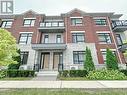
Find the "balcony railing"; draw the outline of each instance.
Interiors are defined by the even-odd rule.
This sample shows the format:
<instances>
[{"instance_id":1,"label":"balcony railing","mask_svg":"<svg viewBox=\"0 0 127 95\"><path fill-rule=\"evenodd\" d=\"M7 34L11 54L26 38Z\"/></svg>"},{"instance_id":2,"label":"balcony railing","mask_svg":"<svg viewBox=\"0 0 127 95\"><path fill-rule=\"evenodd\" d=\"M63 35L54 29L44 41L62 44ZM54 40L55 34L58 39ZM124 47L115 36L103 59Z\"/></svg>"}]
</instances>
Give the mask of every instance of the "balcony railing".
<instances>
[{"instance_id":1,"label":"balcony railing","mask_svg":"<svg viewBox=\"0 0 127 95\"><path fill-rule=\"evenodd\" d=\"M116 31L123 31L127 30L127 20L113 20L112 23L112 29Z\"/></svg>"}]
</instances>

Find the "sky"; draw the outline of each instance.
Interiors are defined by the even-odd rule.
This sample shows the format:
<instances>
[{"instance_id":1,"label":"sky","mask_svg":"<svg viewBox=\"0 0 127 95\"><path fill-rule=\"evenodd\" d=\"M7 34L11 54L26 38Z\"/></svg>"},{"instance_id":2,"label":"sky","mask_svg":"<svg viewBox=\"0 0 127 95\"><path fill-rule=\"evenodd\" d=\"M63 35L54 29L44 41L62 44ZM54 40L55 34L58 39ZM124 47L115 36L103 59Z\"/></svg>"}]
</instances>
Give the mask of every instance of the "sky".
<instances>
[{"instance_id":1,"label":"sky","mask_svg":"<svg viewBox=\"0 0 127 95\"><path fill-rule=\"evenodd\" d=\"M24 12L29 10L31 9L36 12L48 15L60 15L61 13L65 13L70 11L75 8L77 8L83 11L88 12L115 12L117 14L122 14L124 15L120 18L123 19L127 19L127 0L14 0L14 13L24 13Z\"/></svg>"}]
</instances>

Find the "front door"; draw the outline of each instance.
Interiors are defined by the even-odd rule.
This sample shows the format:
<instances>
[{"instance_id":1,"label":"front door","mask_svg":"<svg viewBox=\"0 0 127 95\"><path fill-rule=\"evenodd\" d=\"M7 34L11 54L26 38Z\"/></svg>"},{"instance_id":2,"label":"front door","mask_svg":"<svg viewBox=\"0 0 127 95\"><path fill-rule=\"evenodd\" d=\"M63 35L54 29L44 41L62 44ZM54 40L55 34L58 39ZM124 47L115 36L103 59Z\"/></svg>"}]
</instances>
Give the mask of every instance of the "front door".
<instances>
[{"instance_id":1,"label":"front door","mask_svg":"<svg viewBox=\"0 0 127 95\"><path fill-rule=\"evenodd\" d=\"M49 69L50 57L50 53L42 53L41 65L40 69L48 70Z\"/></svg>"},{"instance_id":2,"label":"front door","mask_svg":"<svg viewBox=\"0 0 127 95\"><path fill-rule=\"evenodd\" d=\"M53 68L54 70L58 70L58 64L62 64L63 62L63 54L60 52L56 52L58 53L54 53L54 55Z\"/></svg>"}]
</instances>

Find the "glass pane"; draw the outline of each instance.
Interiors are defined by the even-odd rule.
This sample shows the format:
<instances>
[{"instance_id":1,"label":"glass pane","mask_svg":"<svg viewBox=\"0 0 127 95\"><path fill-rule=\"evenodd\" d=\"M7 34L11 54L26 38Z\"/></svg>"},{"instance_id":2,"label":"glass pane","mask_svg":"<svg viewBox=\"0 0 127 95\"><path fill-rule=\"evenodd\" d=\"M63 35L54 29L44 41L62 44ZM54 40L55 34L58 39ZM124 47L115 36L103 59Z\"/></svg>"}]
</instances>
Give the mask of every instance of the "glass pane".
<instances>
[{"instance_id":1,"label":"glass pane","mask_svg":"<svg viewBox=\"0 0 127 95\"><path fill-rule=\"evenodd\" d=\"M27 38L28 37L20 37L20 42L26 42Z\"/></svg>"},{"instance_id":2,"label":"glass pane","mask_svg":"<svg viewBox=\"0 0 127 95\"><path fill-rule=\"evenodd\" d=\"M76 40L76 36L73 35L72 38L72 42L74 43L78 42Z\"/></svg>"},{"instance_id":3,"label":"glass pane","mask_svg":"<svg viewBox=\"0 0 127 95\"><path fill-rule=\"evenodd\" d=\"M64 22L59 22L59 26L62 26L60 27L64 26Z\"/></svg>"},{"instance_id":4,"label":"glass pane","mask_svg":"<svg viewBox=\"0 0 127 95\"><path fill-rule=\"evenodd\" d=\"M0 27L5 28L6 22L4 20L2 23L2 26Z\"/></svg>"},{"instance_id":5,"label":"glass pane","mask_svg":"<svg viewBox=\"0 0 127 95\"><path fill-rule=\"evenodd\" d=\"M81 36L77 36L78 43L79 42L84 42L84 36L83 35Z\"/></svg>"},{"instance_id":6,"label":"glass pane","mask_svg":"<svg viewBox=\"0 0 127 95\"><path fill-rule=\"evenodd\" d=\"M31 26L34 26L35 20L32 20L31 22Z\"/></svg>"},{"instance_id":7,"label":"glass pane","mask_svg":"<svg viewBox=\"0 0 127 95\"><path fill-rule=\"evenodd\" d=\"M77 18L76 21L76 25L82 25L82 19L81 18Z\"/></svg>"},{"instance_id":8,"label":"glass pane","mask_svg":"<svg viewBox=\"0 0 127 95\"><path fill-rule=\"evenodd\" d=\"M24 25L30 25L31 21L32 20L24 20Z\"/></svg>"},{"instance_id":9,"label":"glass pane","mask_svg":"<svg viewBox=\"0 0 127 95\"><path fill-rule=\"evenodd\" d=\"M76 24L75 21L76 23L75 19L72 18L71 21L71 25L75 25Z\"/></svg>"},{"instance_id":10,"label":"glass pane","mask_svg":"<svg viewBox=\"0 0 127 95\"><path fill-rule=\"evenodd\" d=\"M51 22L46 22L46 27L51 27Z\"/></svg>"},{"instance_id":11,"label":"glass pane","mask_svg":"<svg viewBox=\"0 0 127 95\"><path fill-rule=\"evenodd\" d=\"M52 26L58 26L58 22L52 22Z\"/></svg>"},{"instance_id":12,"label":"glass pane","mask_svg":"<svg viewBox=\"0 0 127 95\"><path fill-rule=\"evenodd\" d=\"M31 41L32 37L28 37L27 44L31 44Z\"/></svg>"}]
</instances>

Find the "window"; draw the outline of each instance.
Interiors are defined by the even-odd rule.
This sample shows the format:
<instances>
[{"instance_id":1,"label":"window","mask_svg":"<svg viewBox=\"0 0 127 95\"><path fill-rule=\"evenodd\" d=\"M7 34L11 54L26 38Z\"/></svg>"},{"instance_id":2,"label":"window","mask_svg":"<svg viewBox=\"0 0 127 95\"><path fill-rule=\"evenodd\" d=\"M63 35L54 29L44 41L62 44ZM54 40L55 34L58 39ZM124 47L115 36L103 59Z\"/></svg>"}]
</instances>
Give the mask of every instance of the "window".
<instances>
[{"instance_id":1,"label":"window","mask_svg":"<svg viewBox=\"0 0 127 95\"><path fill-rule=\"evenodd\" d=\"M44 43L49 43L49 35L44 35Z\"/></svg>"},{"instance_id":2,"label":"window","mask_svg":"<svg viewBox=\"0 0 127 95\"><path fill-rule=\"evenodd\" d=\"M31 44L32 34L33 33L24 33L20 34L19 44Z\"/></svg>"},{"instance_id":3,"label":"window","mask_svg":"<svg viewBox=\"0 0 127 95\"><path fill-rule=\"evenodd\" d=\"M74 51L73 54L73 60L74 64L83 64L84 63L85 55L85 51Z\"/></svg>"},{"instance_id":4,"label":"window","mask_svg":"<svg viewBox=\"0 0 127 95\"><path fill-rule=\"evenodd\" d=\"M84 42L84 33L73 33L72 36L72 41L73 43Z\"/></svg>"},{"instance_id":5,"label":"window","mask_svg":"<svg viewBox=\"0 0 127 95\"><path fill-rule=\"evenodd\" d=\"M21 57L21 64L23 65L27 64L28 56L29 53L27 52L22 52L20 53Z\"/></svg>"},{"instance_id":6,"label":"window","mask_svg":"<svg viewBox=\"0 0 127 95\"><path fill-rule=\"evenodd\" d=\"M25 19L24 22L23 26L28 26L26 27L30 26L34 26L35 20L36 19Z\"/></svg>"},{"instance_id":7,"label":"window","mask_svg":"<svg viewBox=\"0 0 127 95\"><path fill-rule=\"evenodd\" d=\"M46 22L46 27L51 27L51 22Z\"/></svg>"},{"instance_id":8,"label":"window","mask_svg":"<svg viewBox=\"0 0 127 95\"><path fill-rule=\"evenodd\" d=\"M116 34L116 37L118 46L123 44L120 34Z\"/></svg>"},{"instance_id":9,"label":"window","mask_svg":"<svg viewBox=\"0 0 127 95\"><path fill-rule=\"evenodd\" d=\"M2 21L1 27L4 28L11 28L13 21Z\"/></svg>"},{"instance_id":10,"label":"window","mask_svg":"<svg viewBox=\"0 0 127 95\"><path fill-rule=\"evenodd\" d=\"M83 18L71 18L71 25L78 26L78 25L82 25L83 24L82 19Z\"/></svg>"},{"instance_id":11,"label":"window","mask_svg":"<svg viewBox=\"0 0 127 95\"><path fill-rule=\"evenodd\" d=\"M56 42L57 43L61 43L61 35L57 35Z\"/></svg>"},{"instance_id":12,"label":"window","mask_svg":"<svg viewBox=\"0 0 127 95\"><path fill-rule=\"evenodd\" d=\"M98 36L99 42L106 43L111 43L111 41L112 43L111 38L109 33L98 33Z\"/></svg>"},{"instance_id":13,"label":"window","mask_svg":"<svg viewBox=\"0 0 127 95\"><path fill-rule=\"evenodd\" d=\"M52 26L55 27L59 26L58 25L58 22L52 22Z\"/></svg>"},{"instance_id":14,"label":"window","mask_svg":"<svg viewBox=\"0 0 127 95\"><path fill-rule=\"evenodd\" d=\"M106 19L94 19L96 25L107 25Z\"/></svg>"},{"instance_id":15,"label":"window","mask_svg":"<svg viewBox=\"0 0 127 95\"><path fill-rule=\"evenodd\" d=\"M104 63L106 64L106 51L101 51ZM111 52L116 56L116 52L114 51Z\"/></svg>"},{"instance_id":16,"label":"window","mask_svg":"<svg viewBox=\"0 0 127 95\"><path fill-rule=\"evenodd\" d=\"M59 22L59 26L62 27L64 26L64 22Z\"/></svg>"}]
</instances>

